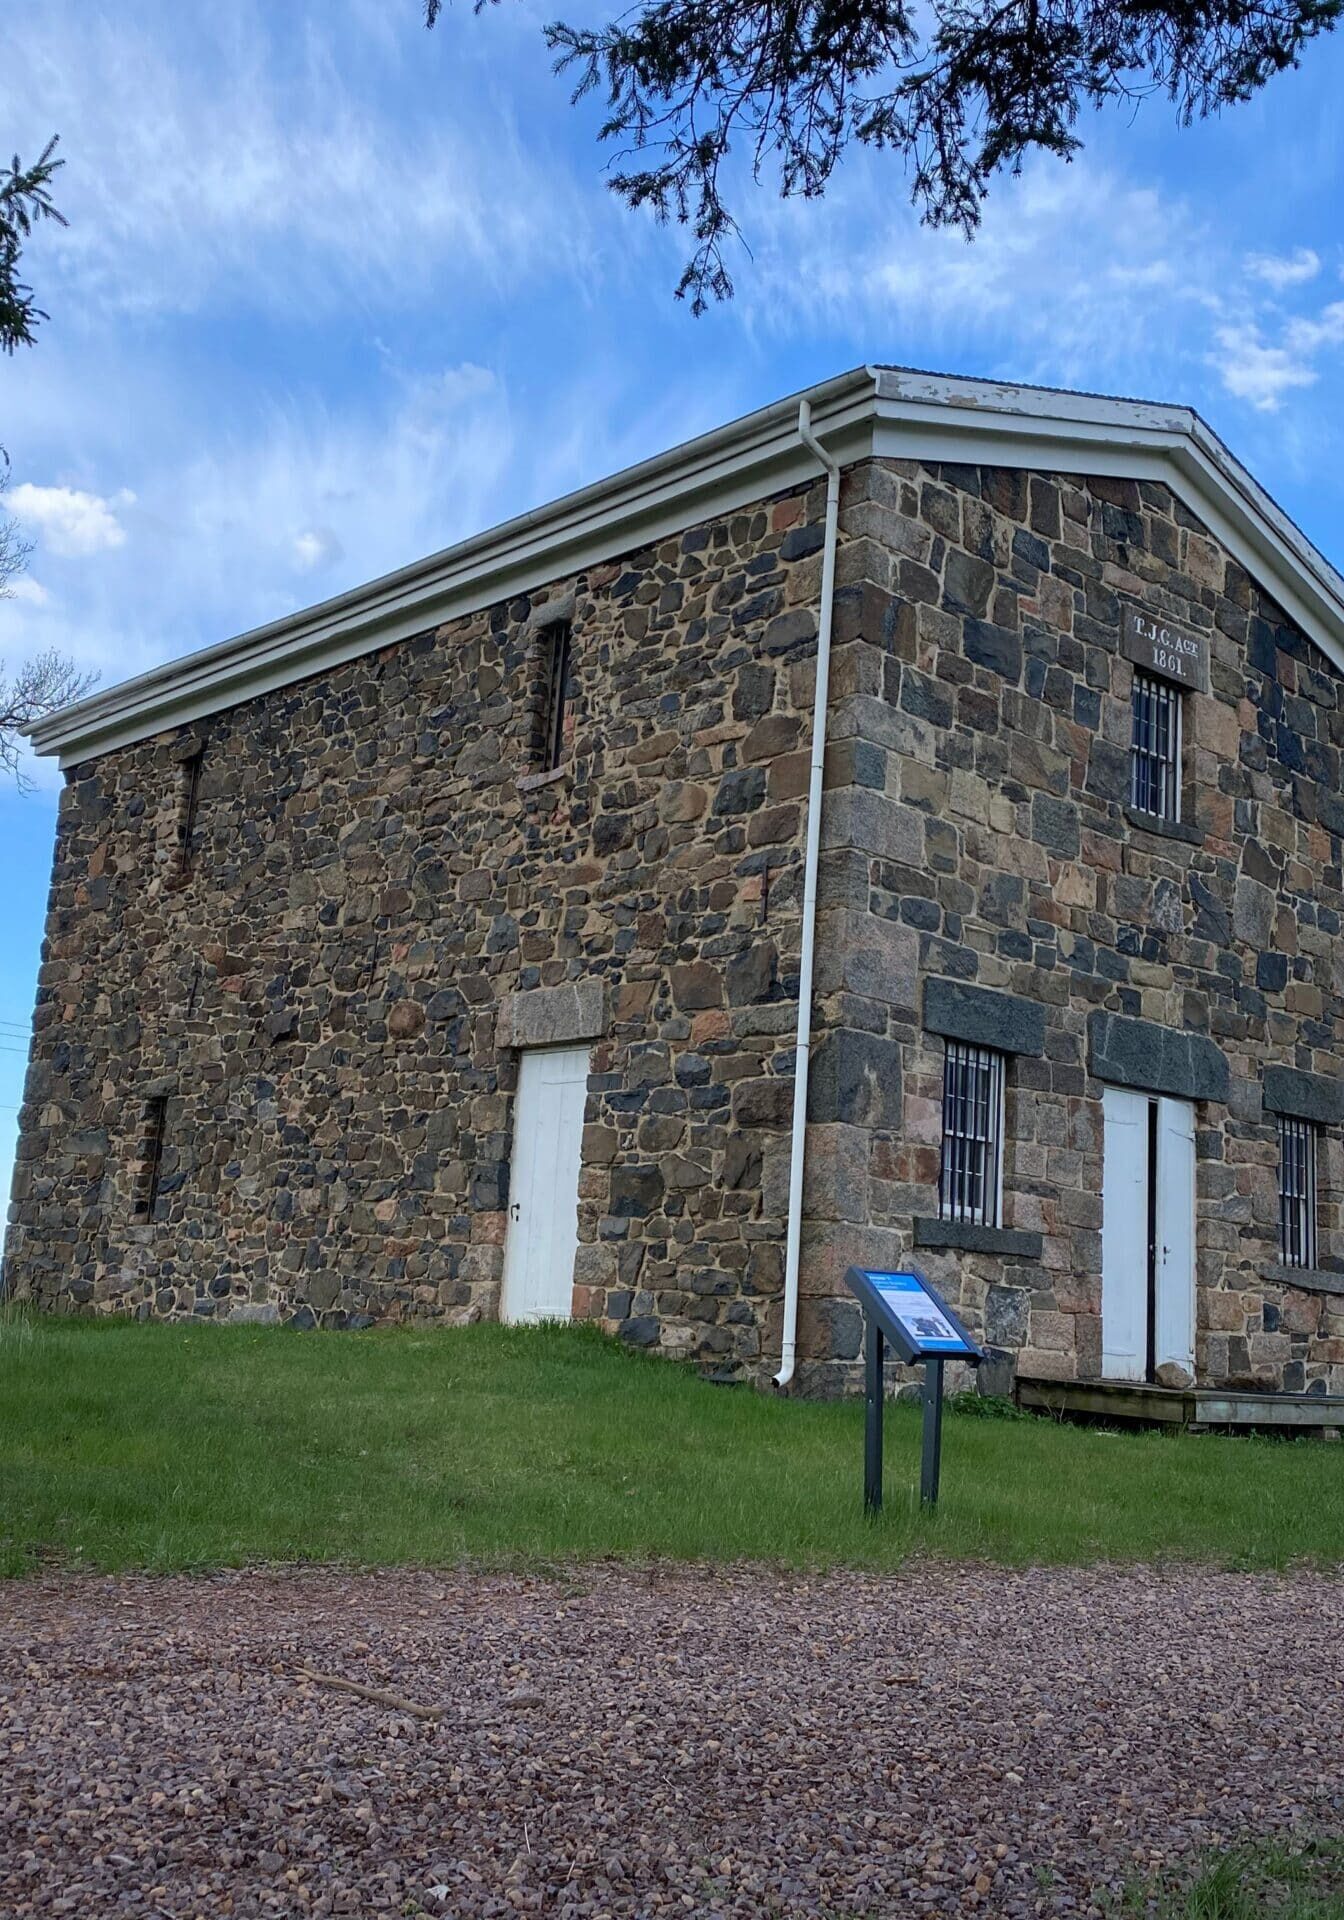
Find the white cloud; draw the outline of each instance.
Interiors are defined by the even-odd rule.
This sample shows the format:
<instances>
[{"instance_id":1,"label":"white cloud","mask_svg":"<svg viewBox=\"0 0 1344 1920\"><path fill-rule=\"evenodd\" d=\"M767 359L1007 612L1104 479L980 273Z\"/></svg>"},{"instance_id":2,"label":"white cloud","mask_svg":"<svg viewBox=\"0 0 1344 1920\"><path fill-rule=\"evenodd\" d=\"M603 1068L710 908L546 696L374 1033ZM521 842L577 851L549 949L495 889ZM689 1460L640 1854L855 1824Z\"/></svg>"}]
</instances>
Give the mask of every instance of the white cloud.
<instances>
[{"instance_id":1,"label":"white cloud","mask_svg":"<svg viewBox=\"0 0 1344 1920\"><path fill-rule=\"evenodd\" d=\"M308 528L296 535L292 544L294 560L300 571L307 572L321 565L326 565L342 557L343 549L335 533L329 528Z\"/></svg>"},{"instance_id":2,"label":"white cloud","mask_svg":"<svg viewBox=\"0 0 1344 1920\"><path fill-rule=\"evenodd\" d=\"M135 495L124 488L110 498L69 486L44 486L26 482L13 489L8 501L19 520L39 532L48 551L63 557L83 557L117 548L125 544L126 532L116 512L134 504Z\"/></svg>"},{"instance_id":3,"label":"white cloud","mask_svg":"<svg viewBox=\"0 0 1344 1920\"><path fill-rule=\"evenodd\" d=\"M1216 351L1210 356L1229 392L1263 412L1277 411L1288 392L1313 385L1318 375L1301 357L1291 353L1284 347L1265 344L1257 327L1251 323L1216 328L1215 334Z\"/></svg>"},{"instance_id":4,"label":"white cloud","mask_svg":"<svg viewBox=\"0 0 1344 1920\"><path fill-rule=\"evenodd\" d=\"M1344 301L1331 303L1314 319L1299 317L1289 322L1284 335L1290 350L1304 354L1314 353L1325 347L1344 343Z\"/></svg>"},{"instance_id":5,"label":"white cloud","mask_svg":"<svg viewBox=\"0 0 1344 1920\"><path fill-rule=\"evenodd\" d=\"M1278 412L1287 394L1314 386L1321 376L1314 360L1326 349L1344 345L1344 301L1327 304L1316 316L1297 316L1281 323L1278 341L1266 340L1262 324L1253 318L1219 327L1215 333L1215 350L1210 357L1228 391L1265 413Z\"/></svg>"},{"instance_id":6,"label":"white cloud","mask_svg":"<svg viewBox=\"0 0 1344 1920\"><path fill-rule=\"evenodd\" d=\"M1318 275L1321 265L1320 256L1312 249L1301 245L1290 254L1252 253L1246 256L1243 264L1247 275L1266 284L1276 291L1309 282Z\"/></svg>"},{"instance_id":7,"label":"white cloud","mask_svg":"<svg viewBox=\"0 0 1344 1920\"><path fill-rule=\"evenodd\" d=\"M36 580L29 576L21 576L11 581L4 591L6 597L22 601L35 606L45 606L51 600L48 590Z\"/></svg>"}]
</instances>

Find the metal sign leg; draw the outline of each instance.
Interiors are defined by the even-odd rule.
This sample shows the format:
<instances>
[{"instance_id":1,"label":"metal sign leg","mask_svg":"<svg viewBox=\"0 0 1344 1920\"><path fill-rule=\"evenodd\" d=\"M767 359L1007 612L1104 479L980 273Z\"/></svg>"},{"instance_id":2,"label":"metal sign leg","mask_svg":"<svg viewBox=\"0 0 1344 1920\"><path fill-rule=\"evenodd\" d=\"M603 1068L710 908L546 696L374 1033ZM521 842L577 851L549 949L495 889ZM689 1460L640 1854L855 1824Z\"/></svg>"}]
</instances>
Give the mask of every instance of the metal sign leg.
<instances>
[{"instance_id":1,"label":"metal sign leg","mask_svg":"<svg viewBox=\"0 0 1344 1920\"><path fill-rule=\"evenodd\" d=\"M923 1394L923 1438L921 1472L921 1505L935 1506L938 1498L941 1462L943 1363L942 1358L929 1358L925 1363Z\"/></svg>"},{"instance_id":2,"label":"metal sign leg","mask_svg":"<svg viewBox=\"0 0 1344 1920\"><path fill-rule=\"evenodd\" d=\"M875 1516L882 1508L883 1428L883 1381L884 1337L881 1329L872 1318L866 1316L866 1393L864 1506L866 1515Z\"/></svg>"}]
</instances>

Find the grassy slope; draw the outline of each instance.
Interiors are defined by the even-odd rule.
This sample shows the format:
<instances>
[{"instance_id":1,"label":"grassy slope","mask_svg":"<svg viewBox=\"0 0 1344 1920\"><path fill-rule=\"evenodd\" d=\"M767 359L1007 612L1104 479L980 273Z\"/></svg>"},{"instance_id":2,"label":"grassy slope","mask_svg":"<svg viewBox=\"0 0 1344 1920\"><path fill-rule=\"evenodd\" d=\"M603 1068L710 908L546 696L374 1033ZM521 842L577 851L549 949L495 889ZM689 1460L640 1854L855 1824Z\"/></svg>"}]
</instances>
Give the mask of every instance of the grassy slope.
<instances>
[{"instance_id":1,"label":"grassy slope","mask_svg":"<svg viewBox=\"0 0 1344 1920\"><path fill-rule=\"evenodd\" d=\"M0 1325L0 1571L18 1572L51 1555L104 1567L174 1568L264 1560L339 1559L362 1563L549 1560L616 1554L885 1566L914 1548L1021 1563L1180 1556L1246 1567L1344 1559L1344 1448L1218 1437L1124 1436L1045 1423L948 1415L942 1508L931 1522L911 1508L919 1447L918 1410L901 1404L888 1413L886 1514L876 1527L860 1515L862 1408L858 1403L807 1405L707 1385L686 1370L616 1349L582 1329L296 1334L274 1329L13 1319Z\"/></svg>"}]
</instances>

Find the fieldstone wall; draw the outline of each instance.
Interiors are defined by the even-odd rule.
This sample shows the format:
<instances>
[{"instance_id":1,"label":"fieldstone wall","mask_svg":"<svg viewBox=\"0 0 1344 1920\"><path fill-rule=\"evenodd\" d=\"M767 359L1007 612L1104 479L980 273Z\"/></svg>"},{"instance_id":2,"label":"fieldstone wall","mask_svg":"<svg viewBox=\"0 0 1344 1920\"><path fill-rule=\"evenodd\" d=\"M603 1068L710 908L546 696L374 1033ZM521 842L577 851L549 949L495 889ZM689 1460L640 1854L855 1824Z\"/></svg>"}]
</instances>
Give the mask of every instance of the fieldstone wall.
<instances>
[{"instance_id":1,"label":"fieldstone wall","mask_svg":"<svg viewBox=\"0 0 1344 1920\"><path fill-rule=\"evenodd\" d=\"M64 792L6 1259L13 1289L52 1308L290 1319L350 1326L413 1315L457 1321L498 1312L518 1047L581 1032L596 1036L583 1147L575 1309L626 1337L730 1372L757 1367L781 1285L799 947L799 883L824 497L820 488L785 495L552 587L74 770ZM539 765L543 648L555 618L573 618L566 764L549 775ZM164 1102L157 1203L144 1218L156 1099ZM182 842L195 777L195 831Z\"/></svg>"},{"instance_id":2,"label":"fieldstone wall","mask_svg":"<svg viewBox=\"0 0 1344 1920\"><path fill-rule=\"evenodd\" d=\"M859 1316L834 1285L847 1257L884 1265L912 1248L994 1352L982 1385L1005 1387L1015 1366L1054 1378L1100 1372L1101 1076L1187 1092L1198 1101L1198 1372L1202 1380L1344 1392L1344 1174L1336 1098L1344 1004L1340 675L1163 486L1102 478L886 463L856 475L842 566L855 605L835 664L834 771L824 824L823 1004L836 1062L814 1105L812 1213L806 1228L802 1344L817 1387L853 1376ZM950 1228L936 1220L945 1022L928 1005L945 1006L956 982L1013 997L1045 1011L1039 1046L1006 1022L997 1045L1014 1047L1007 1079L1005 1232ZM1131 668L1118 649L1126 600L1211 637L1211 691L1186 698L1183 825L1162 834L1128 813ZM1275 1107L1297 1084L1298 1110L1322 1121L1319 1272L1299 1276L1279 1269Z\"/></svg>"},{"instance_id":3,"label":"fieldstone wall","mask_svg":"<svg viewBox=\"0 0 1344 1920\"><path fill-rule=\"evenodd\" d=\"M823 498L797 491L73 772L64 796L6 1256L15 1290L56 1309L269 1317L352 1326L401 1316L457 1320L498 1312L518 1045L594 1035L582 1163L574 1312L732 1377L777 1365L797 994L800 881ZM992 1349L982 1385L1100 1370L1101 1075L1188 1086L1198 1102L1199 1373L1212 1382L1344 1391L1344 1187L1337 1055L1344 1007L1340 677L1163 487L1110 479L870 462L845 475L823 833L799 1350L803 1392L857 1385L860 1315L839 1289L846 1264L920 1258ZM1187 695L1183 827L1161 834L1128 813L1131 668L1118 644L1127 602L1211 637L1211 690ZM936 1218L944 1035L975 1030L1009 1038L1004 1228L952 1231ZM1322 1120L1320 1271L1294 1276L1277 1267L1277 1110ZM566 764L540 769L545 636L562 615L574 628ZM157 1115L163 1124L156 1205L144 1216Z\"/></svg>"}]
</instances>

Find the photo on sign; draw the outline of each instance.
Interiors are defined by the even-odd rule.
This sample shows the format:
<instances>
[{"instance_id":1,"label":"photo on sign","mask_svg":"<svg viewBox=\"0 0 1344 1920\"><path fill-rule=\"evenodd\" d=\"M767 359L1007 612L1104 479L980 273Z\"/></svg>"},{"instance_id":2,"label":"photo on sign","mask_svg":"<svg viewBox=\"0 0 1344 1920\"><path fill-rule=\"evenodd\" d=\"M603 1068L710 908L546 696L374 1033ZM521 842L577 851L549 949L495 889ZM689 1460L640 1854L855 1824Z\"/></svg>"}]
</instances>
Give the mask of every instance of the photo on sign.
<instances>
[{"instance_id":1,"label":"photo on sign","mask_svg":"<svg viewBox=\"0 0 1344 1920\"><path fill-rule=\"evenodd\" d=\"M913 1346L926 1351L964 1353L969 1349L966 1338L948 1318L914 1273L871 1273L868 1277Z\"/></svg>"}]
</instances>

